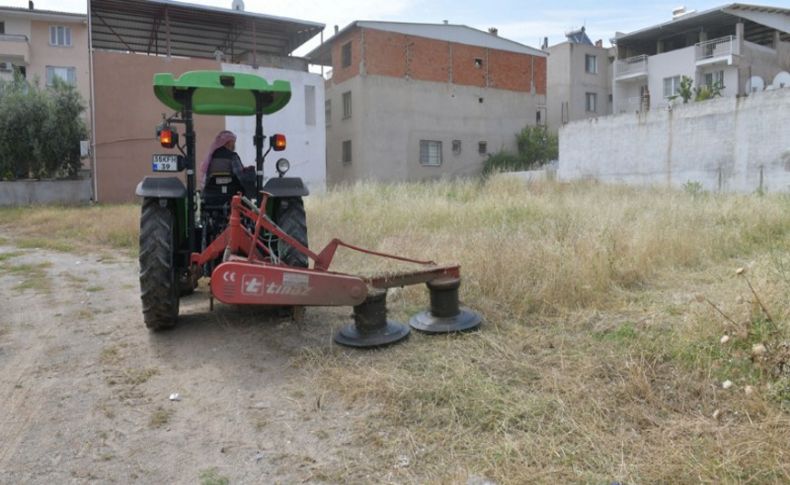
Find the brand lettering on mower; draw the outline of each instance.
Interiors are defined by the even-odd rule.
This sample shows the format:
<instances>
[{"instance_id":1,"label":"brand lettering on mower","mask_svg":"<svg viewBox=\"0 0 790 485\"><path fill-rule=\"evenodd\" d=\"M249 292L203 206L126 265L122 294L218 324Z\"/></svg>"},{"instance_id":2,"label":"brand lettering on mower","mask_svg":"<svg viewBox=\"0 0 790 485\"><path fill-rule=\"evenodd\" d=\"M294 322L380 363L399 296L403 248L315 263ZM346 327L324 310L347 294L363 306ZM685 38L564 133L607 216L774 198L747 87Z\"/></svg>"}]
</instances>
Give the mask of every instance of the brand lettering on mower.
<instances>
[{"instance_id":1,"label":"brand lettering on mower","mask_svg":"<svg viewBox=\"0 0 790 485\"><path fill-rule=\"evenodd\" d=\"M281 285L273 282L266 285L266 293L273 295L304 296L308 296L311 292L312 288L308 286L287 286Z\"/></svg>"}]
</instances>

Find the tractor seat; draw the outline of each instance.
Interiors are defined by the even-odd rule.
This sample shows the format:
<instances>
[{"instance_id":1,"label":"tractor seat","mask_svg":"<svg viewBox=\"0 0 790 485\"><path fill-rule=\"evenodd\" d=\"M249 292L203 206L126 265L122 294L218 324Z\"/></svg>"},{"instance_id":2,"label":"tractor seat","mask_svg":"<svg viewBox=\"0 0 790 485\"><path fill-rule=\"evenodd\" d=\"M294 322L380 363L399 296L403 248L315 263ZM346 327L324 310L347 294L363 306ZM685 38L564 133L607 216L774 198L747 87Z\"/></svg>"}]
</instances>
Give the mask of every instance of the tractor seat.
<instances>
[{"instance_id":1,"label":"tractor seat","mask_svg":"<svg viewBox=\"0 0 790 485\"><path fill-rule=\"evenodd\" d=\"M207 172L207 181L202 193L203 205L209 207L219 207L224 206L229 203L230 199L239 192L244 192L242 184L233 173L232 168L232 161L228 159L215 158L211 162Z\"/></svg>"}]
</instances>

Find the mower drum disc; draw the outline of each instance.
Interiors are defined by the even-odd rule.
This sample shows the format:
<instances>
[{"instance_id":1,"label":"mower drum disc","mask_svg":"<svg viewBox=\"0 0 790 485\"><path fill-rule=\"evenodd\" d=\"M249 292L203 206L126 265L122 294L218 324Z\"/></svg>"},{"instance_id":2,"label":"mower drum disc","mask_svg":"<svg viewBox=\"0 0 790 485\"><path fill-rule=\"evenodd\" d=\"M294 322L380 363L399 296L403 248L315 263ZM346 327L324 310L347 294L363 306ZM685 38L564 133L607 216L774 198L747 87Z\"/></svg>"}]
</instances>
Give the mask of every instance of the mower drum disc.
<instances>
[{"instance_id":1,"label":"mower drum disc","mask_svg":"<svg viewBox=\"0 0 790 485\"><path fill-rule=\"evenodd\" d=\"M409 327L395 321L387 320L386 315L386 289L370 293L364 302L354 307L354 322L341 328L334 338L336 343L346 346L361 348L377 347L392 344L407 338L410 333Z\"/></svg>"},{"instance_id":2,"label":"mower drum disc","mask_svg":"<svg viewBox=\"0 0 790 485\"><path fill-rule=\"evenodd\" d=\"M430 310L421 312L411 318L409 325L415 329L427 333L448 333L472 330L478 328L482 322L482 318L477 314L466 308L459 307L458 290L460 286L460 278L443 278L426 283L430 293Z\"/></svg>"}]
</instances>

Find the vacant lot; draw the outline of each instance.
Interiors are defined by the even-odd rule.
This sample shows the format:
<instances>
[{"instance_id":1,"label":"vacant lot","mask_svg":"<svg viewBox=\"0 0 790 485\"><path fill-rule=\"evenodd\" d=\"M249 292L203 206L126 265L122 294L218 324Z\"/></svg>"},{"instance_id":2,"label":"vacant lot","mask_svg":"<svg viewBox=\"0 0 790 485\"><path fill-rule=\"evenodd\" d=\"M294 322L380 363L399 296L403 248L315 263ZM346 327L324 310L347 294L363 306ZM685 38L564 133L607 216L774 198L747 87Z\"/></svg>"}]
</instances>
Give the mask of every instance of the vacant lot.
<instances>
[{"instance_id":1,"label":"vacant lot","mask_svg":"<svg viewBox=\"0 0 790 485\"><path fill-rule=\"evenodd\" d=\"M0 482L127 481L131 478L151 482L254 482L457 483L487 479L503 483L787 483L790 479L790 307L790 200L787 196L715 195L691 191L637 190L588 184L534 184L497 177L486 182L356 186L308 199L311 246L318 248L333 236L375 249L463 264L462 300L483 314L486 322L481 332L447 337L413 336L407 343L378 351L351 351L331 345L332 331L346 321L349 309L309 309L305 323L297 325L275 315L221 306L210 314L205 288L182 302L183 322L172 332L149 335L142 325L136 277L137 206L0 210L0 289L4 306L0 318L0 443ZM423 288L408 288L390 296L391 316L403 321L427 304ZM386 268L368 258L346 255L339 261L346 270L370 272Z\"/></svg>"}]
</instances>

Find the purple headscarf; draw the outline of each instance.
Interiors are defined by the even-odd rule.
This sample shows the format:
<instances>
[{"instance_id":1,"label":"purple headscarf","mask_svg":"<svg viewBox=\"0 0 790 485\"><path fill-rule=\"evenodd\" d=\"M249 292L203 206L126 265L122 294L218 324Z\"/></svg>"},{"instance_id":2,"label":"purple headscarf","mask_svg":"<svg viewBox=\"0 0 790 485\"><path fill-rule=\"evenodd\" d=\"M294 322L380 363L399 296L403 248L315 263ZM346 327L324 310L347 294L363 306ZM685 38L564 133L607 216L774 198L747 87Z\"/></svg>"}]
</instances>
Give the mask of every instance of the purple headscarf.
<instances>
[{"instance_id":1,"label":"purple headscarf","mask_svg":"<svg viewBox=\"0 0 790 485\"><path fill-rule=\"evenodd\" d=\"M222 130L216 137L201 164L200 168L201 180L201 189L205 186L208 169L214 153L218 149L230 141L235 141L237 138L233 132L226 130Z\"/></svg>"}]
</instances>

